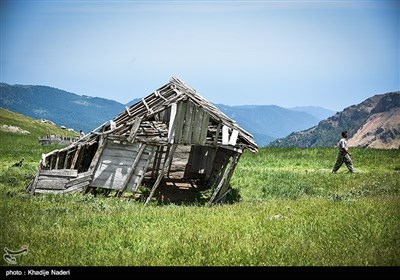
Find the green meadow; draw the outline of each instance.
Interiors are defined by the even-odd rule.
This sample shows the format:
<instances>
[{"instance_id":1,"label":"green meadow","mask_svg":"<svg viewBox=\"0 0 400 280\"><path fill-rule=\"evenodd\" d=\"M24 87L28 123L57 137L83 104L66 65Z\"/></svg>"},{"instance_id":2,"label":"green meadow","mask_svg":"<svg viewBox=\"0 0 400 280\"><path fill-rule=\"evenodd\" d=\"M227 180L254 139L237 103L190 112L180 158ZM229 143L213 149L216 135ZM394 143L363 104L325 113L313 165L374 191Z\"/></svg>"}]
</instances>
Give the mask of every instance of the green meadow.
<instances>
[{"instance_id":1,"label":"green meadow","mask_svg":"<svg viewBox=\"0 0 400 280\"><path fill-rule=\"evenodd\" d=\"M208 207L198 204L182 205L150 203L146 206L132 199L75 194L61 196L53 195L30 195L25 192L25 187L33 177L42 154L59 147L41 147L36 138L48 133L67 133L52 126L0 109L0 126L4 124L17 126L30 132L27 136L0 130L0 247L18 251L25 244L29 248L27 254L16 256L17 266L400 266L400 150L380 150L356 148L351 149L356 173L351 175L343 165L337 174L330 173L337 156L336 148L301 149L297 148L263 148L256 154L245 152L242 156L231 180L233 191L228 203ZM18 160L25 159L22 167L10 167ZM2 257L1 266L10 266Z\"/></svg>"}]
</instances>

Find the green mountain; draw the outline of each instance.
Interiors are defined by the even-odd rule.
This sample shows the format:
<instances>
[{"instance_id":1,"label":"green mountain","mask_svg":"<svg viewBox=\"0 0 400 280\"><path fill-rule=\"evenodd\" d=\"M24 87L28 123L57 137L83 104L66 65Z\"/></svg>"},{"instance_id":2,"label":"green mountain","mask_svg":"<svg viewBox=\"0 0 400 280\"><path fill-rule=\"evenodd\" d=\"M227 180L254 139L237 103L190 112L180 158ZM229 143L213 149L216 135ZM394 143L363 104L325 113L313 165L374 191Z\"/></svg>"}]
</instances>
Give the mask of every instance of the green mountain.
<instances>
[{"instance_id":1,"label":"green mountain","mask_svg":"<svg viewBox=\"0 0 400 280\"><path fill-rule=\"evenodd\" d=\"M325 120L321 121L318 125L299 132L294 132L284 138L276 140L268 145L272 147L324 147L336 145L340 137L341 131L345 130L349 131L349 145L353 146L377 148L396 148L400 147L400 91L372 96L359 104L348 107Z\"/></svg>"},{"instance_id":2,"label":"green mountain","mask_svg":"<svg viewBox=\"0 0 400 280\"><path fill-rule=\"evenodd\" d=\"M16 85L9 85L1 82L0 87L0 107L28 116L35 119L48 119L60 126L64 126L68 128L72 128L76 131L82 130L88 132L96 128L106 121L114 117L124 109L124 105L115 101L96 97L82 96L59 89L46 86Z\"/></svg>"},{"instance_id":3,"label":"green mountain","mask_svg":"<svg viewBox=\"0 0 400 280\"><path fill-rule=\"evenodd\" d=\"M46 119L55 123L59 126L64 126L78 131L82 129L86 133L96 128L105 122L113 118L124 110L125 106L129 106L139 101L141 98L136 98L126 104L122 104L118 102L102 98L83 96L47 86L15 85L0 83L0 107L28 116L35 119ZM216 104L217 107L229 117L233 119L242 127L252 134L259 146L264 146L277 138L284 137L294 131L305 129L316 124L321 120L310 113L301 111L309 111L309 108L303 108L298 111L287 109L273 105L263 105L229 106L221 104Z\"/></svg>"},{"instance_id":4,"label":"green mountain","mask_svg":"<svg viewBox=\"0 0 400 280\"><path fill-rule=\"evenodd\" d=\"M216 107L226 114L229 117L233 119L242 127L251 133L252 133L258 145L264 146L275 139L289 135L291 132L301 130L317 124L320 120L308 113L295 111L274 105L253 105L233 106L229 106L221 104L216 104Z\"/></svg>"}]
</instances>

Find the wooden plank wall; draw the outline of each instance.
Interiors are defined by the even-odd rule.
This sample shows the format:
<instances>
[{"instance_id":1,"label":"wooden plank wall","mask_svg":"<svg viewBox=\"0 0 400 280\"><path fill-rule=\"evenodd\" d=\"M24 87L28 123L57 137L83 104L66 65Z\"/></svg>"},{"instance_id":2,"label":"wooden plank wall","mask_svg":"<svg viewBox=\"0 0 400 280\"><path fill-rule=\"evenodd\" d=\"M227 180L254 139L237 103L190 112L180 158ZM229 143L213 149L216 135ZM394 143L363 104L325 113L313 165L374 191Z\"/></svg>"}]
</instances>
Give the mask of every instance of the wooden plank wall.
<instances>
[{"instance_id":1,"label":"wooden plank wall","mask_svg":"<svg viewBox=\"0 0 400 280\"><path fill-rule=\"evenodd\" d=\"M181 101L178 105L173 128L174 130L174 143L181 144L187 144L204 145L206 142L207 134L209 126L210 119L210 115L201 107L191 102L185 101Z\"/></svg>"},{"instance_id":2,"label":"wooden plank wall","mask_svg":"<svg viewBox=\"0 0 400 280\"><path fill-rule=\"evenodd\" d=\"M156 148L157 147L153 146L146 145L142 154L138 160L131 177L128 182L126 188L128 191L135 192L140 185L144 177L146 171L154 155Z\"/></svg>"},{"instance_id":3,"label":"wooden plank wall","mask_svg":"<svg viewBox=\"0 0 400 280\"><path fill-rule=\"evenodd\" d=\"M108 189L112 189L119 190L122 188L128 174L131 170L132 165L135 158L139 150L140 143L129 144L131 143L122 144L108 141L100 157L99 162L94 172L93 181L90 186L93 187L98 187Z\"/></svg>"},{"instance_id":4,"label":"wooden plank wall","mask_svg":"<svg viewBox=\"0 0 400 280\"><path fill-rule=\"evenodd\" d=\"M185 177L194 178L202 178L206 180L210 178L214 160L216 153L217 149L216 147L202 146L192 146L191 148L189 157L187 165L185 169Z\"/></svg>"},{"instance_id":5,"label":"wooden plank wall","mask_svg":"<svg viewBox=\"0 0 400 280\"><path fill-rule=\"evenodd\" d=\"M191 179L204 178L208 179L212 169L212 163L215 155L216 147L183 145L179 145L178 144L167 172L167 178L179 179L186 178ZM146 172L146 179L157 178L159 170L160 170L162 165L165 160L165 155L167 152L167 148L159 147L154 160L149 165Z\"/></svg>"},{"instance_id":6,"label":"wooden plank wall","mask_svg":"<svg viewBox=\"0 0 400 280\"><path fill-rule=\"evenodd\" d=\"M209 183L210 188L216 188L219 183L223 177L226 168L229 163L231 158L234 154L234 152L233 151L222 148L218 148L212 164L212 171L211 169Z\"/></svg>"},{"instance_id":7,"label":"wooden plank wall","mask_svg":"<svg viewBox=\"0 0 400 280\"><path fill-rule=\"evenodd\" d=\"M89 184L92 178L92 173L90 171L78 174L78 170L64 169L60 169L56 170L39 170L38 177L33 188L33 193L42 193L63 194L75 192L82 192Z\"/></svg>"},{"instance_id":8,"label":"wooden plank wall","mask_svg":"<svg viewBox=\"0 0 400 280\"><path fill-rule=\"evenodd\" d=\"M167 176L168 178L179 179L183 178L187 167L190 153L191 149L191 146L187 145L177 145L177 147L174 154L170 165L167 172Z\"/></svg>"},{"instance_id":9,"label":"wooden plank wall","mask_svg":"<svg viewBox=\"0 0 400 280\"><path fill-rule=\"evenodd\" d=\"M229 191L230 189L230 181L236 167L241 155L240 153L236 153L235 156L234 154L230 163L227 167L226 174L225 172L224 177L220 182L220 186L219 191L217 187L215 190L215 195L214 199L210 198L210 203L215 203L223 199Z\"/></svg>"},{"instance_id":10,"label":"wooden plank wall","mask_svg":"<svg viewBox=\"0 0 400 280\"><path fill-rule=\"evenodd\" d=\"M44 162L45 164L44 168L48 170L69 169L77 169L79 173L87 171L99 144L95 141L86 143L78 145L67 149L59 150L45 156Z\"/></svg>"}]
</instances>

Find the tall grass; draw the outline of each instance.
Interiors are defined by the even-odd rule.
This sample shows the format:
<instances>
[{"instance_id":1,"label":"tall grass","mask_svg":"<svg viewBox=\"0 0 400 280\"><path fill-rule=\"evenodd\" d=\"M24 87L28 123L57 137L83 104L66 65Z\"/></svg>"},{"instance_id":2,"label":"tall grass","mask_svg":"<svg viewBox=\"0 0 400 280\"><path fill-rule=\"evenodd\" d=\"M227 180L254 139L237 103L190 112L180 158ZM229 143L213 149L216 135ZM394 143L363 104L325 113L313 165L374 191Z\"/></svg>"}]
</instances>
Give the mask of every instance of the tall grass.
<instances>
[{"instance_id":1,"label":"tall grass","mask_svg":"<svg viewBox=\"0 0 400 280\"><path fill-rule=\"evenodd\" d=\"M8 214L7 218L2 218L3 231L2 238L9 248L19 248L23 244L29 244L29 254L19 258L19 265L114 265L118 266L185 265L260 265L264 266L289 265L399 265L399 198L388 196L365 198L350 201L334 202L326 199L312 198L269 200L263 203L246 202L209 208L189 206L144 207L130 201L118 199L108 199L103 197L77 196L60 197L48 196L34 197L20 194L10 199L2 206L1 211Z\"/></svg>"},{"instance_id":2,"label":"tall grass","mask_svg":"<svg viewBox=\"0 0 400 280\"><path fill-rule=\"evenodd\" d=\"M36 128L23 119L15 124L27 130L35 131L36 135L20 136L0 132L1 142L0 167L0 248L18 249L25 244L29 246L28 255L17 256L17 265L26 266L187 266L366 266L400 266L400 195L400 150L352 149L354 165L358 173L348 174L345 166L336 174L329 173L336 159L337 151L333 148L302 149L290 148L261 149L257 154L244 153L230 183L241 198L237 203L207 207L196 205L151 205L146 207L130 199L77 194L61 196L53 195L28 195L23 190L36 170L41 153L47 149L38 145L36 137L45 131L40 125ZM10 167L15 158L14 153L25 157L27 162L20 168ZM5 261L1 259L1 265L9 266Z\"/></svg>"}]
</instances>

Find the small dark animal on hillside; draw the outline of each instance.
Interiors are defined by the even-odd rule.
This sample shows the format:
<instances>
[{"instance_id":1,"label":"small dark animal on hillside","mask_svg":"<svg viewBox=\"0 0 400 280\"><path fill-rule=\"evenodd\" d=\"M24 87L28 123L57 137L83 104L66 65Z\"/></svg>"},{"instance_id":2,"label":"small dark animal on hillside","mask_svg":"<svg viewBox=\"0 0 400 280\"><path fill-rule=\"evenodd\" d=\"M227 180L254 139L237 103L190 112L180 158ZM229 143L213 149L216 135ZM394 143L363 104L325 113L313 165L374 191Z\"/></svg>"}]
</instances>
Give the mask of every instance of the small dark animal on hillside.
<instances>
[{"instance_id":1,"label":"small dark animal on hillside","mask_svg":"<svg viewBox=\"0 0 400 280\"><path fill-rule=\"evenodd\" d=\"M24 159L23 157L22 160L13 164L11 167L22 167L22 166Z\"/></svg>"}]
</instances>

